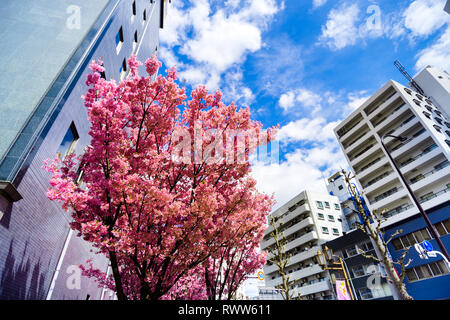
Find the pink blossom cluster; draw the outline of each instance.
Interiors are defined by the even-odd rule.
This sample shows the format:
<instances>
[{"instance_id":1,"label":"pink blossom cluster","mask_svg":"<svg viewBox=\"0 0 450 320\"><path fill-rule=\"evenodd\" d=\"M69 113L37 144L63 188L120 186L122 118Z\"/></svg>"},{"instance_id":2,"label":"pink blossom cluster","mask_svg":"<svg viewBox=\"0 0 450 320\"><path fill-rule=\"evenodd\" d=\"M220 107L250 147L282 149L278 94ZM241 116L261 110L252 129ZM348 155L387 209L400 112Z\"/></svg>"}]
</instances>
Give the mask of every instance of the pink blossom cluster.
<instances>
[{"instance_id":1,"label":"pink blossom cluster","mask_svg":"<svg viewBox=\"0 0 450 320\"><path fill-rule=\"evenodd\" d=\"M93 62L86 83L89 87L83 98L89 116L91 143L80 156L68 155L62 162L59 157L45 163L44 168L52 174L48 196L52 200L61 202L63 209L70 210L73 219L71 226L82 237L110 259L112 271L111 278L90 267L84 269L84 274L96 278L100 285L115 289L119 299L216 299L227 298L235 291L246 275L261 267L266 257L256 251L262 238L267 216L274 203L273 198L257 192L254 181L249 175L251 168L249 157L256 147L274 140L276 128L267 130L267 140L253 145L247 141L244 160L234 164L226 161L209 162L203 157L201 161L179 162L173 156L181 137L174 132L189 132L191 152L188 156L195 160L195 132L199 127L205 132L223 132L227 130L262 132L262 125L250 119L250 109L239 109L233 104L227 105L222 102L222 92L211 93L203 86L194 89L189 98L176 82L177 74L175 69L168 70L166 76L156 75L161 64L155 56L145 61L146 77L138 74L139 61L133 55L128 61L130 72L126 78L118 83L101 78L100 74L104 69L101 62ZM203 149L214 143L214 135L205 134L200 142ZM224 141L226 147L237 150L237 141ZM76 183L82 171L82 184Z\"/></svg>"}]
</instances>

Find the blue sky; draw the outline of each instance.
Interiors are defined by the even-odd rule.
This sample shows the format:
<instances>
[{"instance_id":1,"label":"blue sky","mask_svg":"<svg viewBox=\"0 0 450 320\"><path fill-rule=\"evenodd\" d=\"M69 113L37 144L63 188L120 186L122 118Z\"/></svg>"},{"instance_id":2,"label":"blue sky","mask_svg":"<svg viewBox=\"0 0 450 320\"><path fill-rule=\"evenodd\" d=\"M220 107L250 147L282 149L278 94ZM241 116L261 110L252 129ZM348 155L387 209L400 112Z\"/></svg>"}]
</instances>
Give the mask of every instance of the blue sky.
<instances>
[{"instance_id":1,"label":"blue sky","mask_svg":"<svg viewBox=\"0 0 450 320\"><path fill-rule=\"evenodd\" d=\"M279 206L306 188L326 192L324 178L347 165L333 132L334 127L390 79L406 84L405 80L392 63L399 59L413 75L426 65L434 65L450 72L450 16L443 11L445 0L283 0L189 0L174 0L168 14L166 27L161 33L159 54L166 67L177 66L181 80L189 87L204 83L211 90L222 89L226 103L233 101L240 106L250 106L253 118L262 122L265 127L280 125L280 163L255 162L253 174L261 191L275 195Z\"/></svg>"}]
</instances>

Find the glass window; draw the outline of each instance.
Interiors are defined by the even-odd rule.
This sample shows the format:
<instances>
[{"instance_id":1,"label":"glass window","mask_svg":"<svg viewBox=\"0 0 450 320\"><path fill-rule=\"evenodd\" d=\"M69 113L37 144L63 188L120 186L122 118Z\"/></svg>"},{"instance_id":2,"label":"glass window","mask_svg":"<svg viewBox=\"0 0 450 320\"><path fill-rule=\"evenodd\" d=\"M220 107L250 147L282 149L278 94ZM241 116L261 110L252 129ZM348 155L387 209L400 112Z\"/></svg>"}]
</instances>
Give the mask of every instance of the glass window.
<instances>
[{"instance_id":1,"label":"glass window","mask_svg":"<svg viewBox=\"0 0 450 320\"><path fill-rule=\"evenodd\" d=\"M415 244L416 243L417 243L416 239L415 239L413 234L411 233L405 236L408 238L408 239L411 246Z\"/></svg>"},{"instance_id":2,"label":"glass window","mask_svg":"<svg viewBox=\"0 0 450 320\"><path fill-rule=\"evenodd\" d=\"M339 234L339 230L335 228L332 229L334 234Z\"/></svg>"},{"instance_id":3,"label":"glass window","mask_svg":"<svg viewBox=\"0 0 450 320\"><path fill-rule=\"evenodd\" d=\"M122 43L123 43L124 40L123 35L123 29L121 26L117 34L116 35L116 39L115 37L116 42L116 46L118 46Z\"/></svg>"},{"instance_id":4,"label":"glass window","mask_svg":"<svg viewBox=\"0 0 450 320\"><path fill-rule=\"evenodd\" d=\"M448 219L442 222L444 225L446 229L446 232L449 233L450 233L450 219Z\"/></svg>"},{"instance_id":5,"label":"glass window","mask_svg":"<svg viewBox=\"0 0 450 320\"><path fill-rule=\"evenodd\" d=\"M125 77L127 70L127 64L125 59L124 59L121 66L120 71L120 80L123 80Z\"/></svg>"},{"instance_id":6,"label":"glass window","mask_svg":"<svg viewBox=\"0 0 450 320\"><path fill-rule=\"evenodd\" d=\"M325 208L330 208L330 206L329 202L325 202Z\"/></svg>"},{"instance_id":7,"label":"glass window","mask_svg":"<svg viewBox=\"0 0 450 320\"><path fill-rule=\"evenodd\" d=\"M319 209L323 209L323 203L320 201L316 201L317 208Z\"/></svg>"},{"instance_id":8,"label":"glass window","mask_svg":"<svg viewBox=\"0 0 450 320\"><path fill-rule=\"evenodd\" d=\"M335 204L335 208L336 210L340 210L340 205L339 204Z\"/></svg>"},{"instance_id":9,"label":"glass window","mask_svg":"<svg viewBox=\"0 0 450 320\"><path fill-rule=\"evenodd\" d=\"M395 238L397 239L393 239L392 242L391 242L395 250L399 250L403 249L403 246L400 240L400 238Z\"/></svg>"},{"instance_id":10,"label":"glass window","mask_svg":"<svg viewBox=\"0 0 450 320\"><path fill-rule=\"evenodd\" d=\"M424 239L427 240L431 240L432 238L428 230L429 229L424 229L420 230Z\"/></svg>"},{"instance_id":11,"label":"glass window","mask_svg":"<svg viewBox=\"0 0 450 320\"><path fill-rule=\"evenodd\" d=\"M410 268L412 269L407 269L406 272L406 276L409 282L417 281L418 279L418 278L414 270L414 268Z\"/></svg>"},{"instance_id":12,"label":"glass window","mask_svg":"<svg viewBox=\"0 0 450 320\"><path fill-rule=\"evenodd\" d=\"M63 139L57 151L57 152L60 156L61 159L64 159L68 154L72 153L77 141L79 138L79 136L74 123L72 122Z\"/></svg>"},{"instance_id":13,"label":"glass window","mask_svg":"<svg viewBox=\"0 0 450 320\"><path fill-rule=\"evenodd\" d=\"M318 213L318 219L320 220L324 220L324 214Z\"/></svg>"},{"instance_id":14,"label":"glass window","mask_svg":"<svg viewBox=\"0 0 450 320\"><path fill-rule=\"evenodd\" d=\"M442 223L439 223L435 224L435 226L440 236L443 236L447 234L445 229Z\"/></svg>"},{"instance_id":15,"label":"glass window","mask_svg":"<svg viewBox=\"0 0 450 320\"><path fill-rule=\"evenodd\" d=\"M429 265L432 272L433 276L438 276L442 274L441 270L440 269L438 264L434 263L430 263Z\"/></svg>"},{"instance_id":16,"label":"glass window","mask_svg":"<svg viewBox=\"0 0 450 320\"><path fill-rule=\"evenodd\" d=\"M353 267L352 269L353 277L360 277L365 275L365 274L363 266L356 266L358 267Z\"/></svg>"},{"instance_id":17,"label":"glass window","mask_svg":"<svg viewBox=\"0 0 450 320\"><path fill-rule=\"evenodd\" d=\"M328 220L332 222L336 221L335 220L333 215L328 215Z\"/></svg>"},{"instance_id":18,"label":"glass window","mask_svg":"<svg viewBox=\"0 0 450 320\"><path fill-rule=\"evenodd\" d=\"M346 251L348 256L350 257L354 256L358 254L357 249L356 250L355 246L352 246L346 249Z\"/></svg>"},{"instance_id":19,"label":"glass window","mask_svg":"<svg viewBox=\"0 0 450 320\"><path fill-rule=\"evenodd\" d=\"M322 227L322 231L324 234L328 234L329 232L328 228L326 227Z\"/></svg>"},{"instance_id":20,"label":"glass window","mask_svg":"<svg viewBox=\"0 0 450 320\"><path fill-rule=\"evenodd\" d=\"M339 190L342 190L343 188L342 184L341 186L340 184L338 187Z\"/></svg>"},{"instance_id":21,"label":"glass window","mask_svg":"<svg viewBox=\"0 0 450 320\"><path fill-rule=\"evenodd\" d=\"M446 263L442 260L436 262L439 266L442 272L442 274L448 274L450 272L445 264Z\"/></svg>"},{"instance_id":22,"label":"glass window","mask_svg":"<svg viewBox=\"0 0 450 320\"><path fill-rule=\"evenodd\" d=\"M414 236L418 242L419 243L423 242L425 239L422 234L421 231L422 230L419 230L413 233L414 235Z\"/></svg>"},{"instance_id":23,"label":"glass window","mask_svg":"<svg viewBox=\"0 0 450 320\"><path fill-rule=\"evenodd\" d=\"M421 269L422 269L424 277L427 278L431 278L432 276L431 269L430 271L429 265L424 265L419 267Z\"/></svg>"},{"instance_id":24,"label":"glass window","mask_svg":"<svg viewBox=\"0 0 450 320\"><path fill-rule=\"evenodd\" d=\"M404 236L400 237L400 238L403 244L404 248L407 248L411 246L411 244L409 242L408 238L405 236Z\"/></svg>"}]
</instances>

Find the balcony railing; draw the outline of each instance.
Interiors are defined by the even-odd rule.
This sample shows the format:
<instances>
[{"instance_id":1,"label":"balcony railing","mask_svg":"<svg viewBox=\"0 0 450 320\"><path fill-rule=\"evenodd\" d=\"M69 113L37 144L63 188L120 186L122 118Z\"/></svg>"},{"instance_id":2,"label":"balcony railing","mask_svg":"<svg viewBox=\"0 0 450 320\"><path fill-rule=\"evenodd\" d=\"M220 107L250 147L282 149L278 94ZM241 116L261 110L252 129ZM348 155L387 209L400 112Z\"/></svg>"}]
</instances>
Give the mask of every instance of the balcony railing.
<instances>
[{"instance_id":1,"label":"balcony railing","mask_svg":"<svg viewBox=\"0 0 450 320\"><path fill-rule=\"evenodd\" d=\"M398 192L403 189L405 189L402 187L396 187L392 189L388 191L387 191L380 195L376 197L374 197L376 198L369 203L372 204L373 204L382 200Z\"/></svg>"},{"instance_id":2,"label":"balcony railing","mask_svg":"<svg viewBox=\"0 0 450 320\"><path fill-rule=\"evenodd\" d=\"M365 186L362 187L365 188L366 188L372 185L386 177L390 175L393 171L391 171L393 170L389 171L368 182Z\"/></svg>"},{"instance_id":3,"label":"balcony railing","mask_svg":"<svg viewBox=\"0 0 450 320\"><path fill-rule=\"evenodd\" d=\"M384 216L387 218L394 216L410 209L415 206L412 204L408 205L403 205L396 208L385 213Z\"/></svg>"},{"instance_id":4,"label":"balcony railing","mask_svg":"<svg viewBox=\"0 0 450 320\"><path fill-rule=\"evenodd\" d=\"M368 116L372 114L382 105L387 101L393 97L397 92L398 91L394 91L393 93L388 96L388 97L377 103L377 105L373 107L373 108L370 112L366 113L367 115Z\"/></svg>"},{"instance_id":5,"label":"balcony railing","mask_svg":"<svg viewBox=\"0 0 450 320\"><path fill-rule=\"evenodd\" d=\"M393 152L408 144L414 140L414 139L422 134L427 130L424 129L422 129L416 133L409 139L402 143L401 143L392 149L391 152Z\"/></svg>"},{"instance_id":6,"label":"balcony railing","mask_svg":"<svg viewBox=\"0 0 450 320\"><path fill-rule=\"evenodd\" d=\"M394 114L403 107L406 105L404 104L401 105L396 108L390 113L381 120L376 123L375 125L374 123L374 127L376 127L383 122L389 117Z\"/></svg>"},{"instance_id":7,"label":"balcony railing","mask_svg":"<svg viewBox=\"0 0 450 320\"><path fill-rule=\"evenodd\" d=\"M442 170L446 168L450 163L449 161L446 161L435 168L435 169L424 174L421 174L417 176L410 180L411 184L414 184L424 179L429 176L433 175L433 174Z\"/></svg>"},{"instance_id":8,"label":"balcony railing","mask_svg":"<svg viewBox=\"0 0 450 320\"><path fill-rule=\"evenodd\" d=\"M374 143L370 145L365 148L353 157L352 156L351 161L355 160L357 158L373 147L376 144Z\"/></svg>"},{"instance_id":9,"label":"balcony railing","mask_svg":"<svg viewBox=\"0 0 450 320\"><path fill-rule=\"evenodd\" d=\"M370 167L374 165L383 159L385 157L380 157L376 159L360 169L357 173L360 173L364 171Z\"/></svg>"},{"instance_id":10,"label":"balcony railing","mask_svg":"<svg viewBox=\"0 0 450 320\"><path fill-rule=\"evenodd\" d=\"M400 163L400 168L404 167L409 164L420 158L425 155L429 153L433 150L437 148L438 146L435 144L432 145L426 148L423 152L416 156L408 159L407 161Z\"/></svg>"},{"instance_id":11,"label":"balcony railing","mask_svg":"<svg viewBox=\"0 0 450 320\"><path fill-rule=\"evenodd\" d=\"M420 198L419 202L422 203L429 201L439 196L448 192L450 192L450 184L448 184L446 189L444 189L436 193L432 193L428 195L424 196Z\"/></svg>"}]
</instances>

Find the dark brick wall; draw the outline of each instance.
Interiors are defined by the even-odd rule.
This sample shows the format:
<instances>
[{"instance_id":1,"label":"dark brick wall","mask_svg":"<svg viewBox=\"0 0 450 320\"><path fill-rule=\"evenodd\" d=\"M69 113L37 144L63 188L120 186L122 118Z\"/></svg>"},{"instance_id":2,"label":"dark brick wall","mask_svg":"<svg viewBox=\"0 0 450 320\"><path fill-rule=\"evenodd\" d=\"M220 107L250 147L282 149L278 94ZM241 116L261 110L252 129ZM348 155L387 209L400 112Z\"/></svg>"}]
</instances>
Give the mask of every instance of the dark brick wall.
<instances>
[{"instance_id":1,"label":"dark brick wall","mask_svg":"<svg viewBox=\"0 0 450 320\"><path fill-rule=\"evenodd\" d=\"M12 204L0 196L0 299L46 299L60 259L69 231L70 214L62 210L59 205L47 199L46 194L48 188L49 174L41 168L44 160L54 157L61 142L72 121L74 122L80 136L75 152L80 153L89 142L89 125L85 108L80 97L86 91L85 82L87 71L86 69L75 85L60 112L34 154L32 159L21 170L21 181L16 187L24 199ZM100 43L94 50L92 58L97 59L103 55L107 78L113 77L119 80L119 69L123 59L131 54L134 33L137 29L140 41L145 30L142 23L143 9L147 10L147 21L150 20L138 57L143 60L152 54L158 44L160 2L155 0L153 17L150 0L136 0L137 12L133 25L130 25L131 15L131 1L125 0L117 7L107 31ZM95 265L106 272L108 265L106 258L91 252L91 246L73 233L68 241L66 252L60 263L51 299L85 299L89 293L91 299L100 299L102 292L91 279L82 277L79 289L69 289L67 285L74 273L72 267L83 263L90 258L94 258ZM115 49L115 37L121 25L124 27L124 44L118 55ZM108 293L105 298L111 298Z\"/></svg>"}]
</instances>

